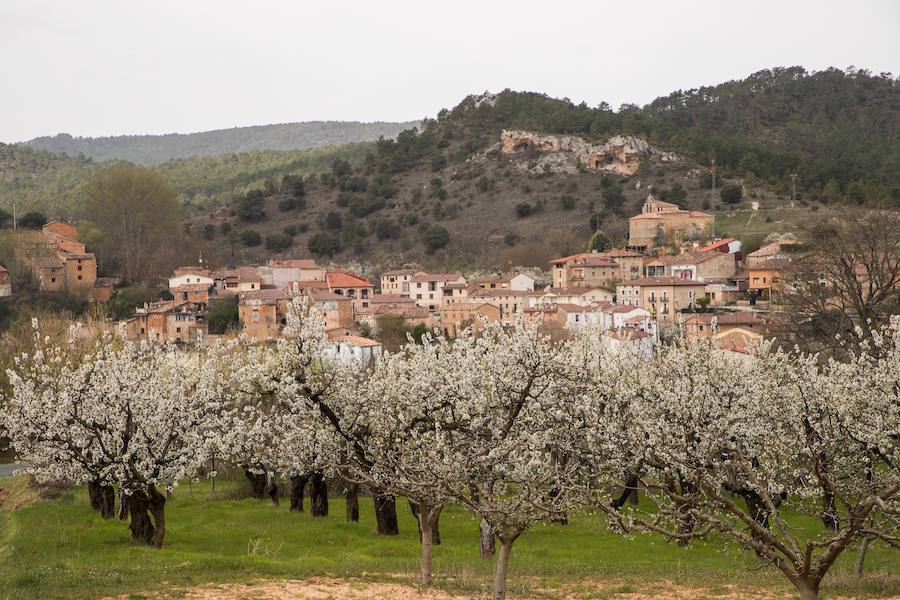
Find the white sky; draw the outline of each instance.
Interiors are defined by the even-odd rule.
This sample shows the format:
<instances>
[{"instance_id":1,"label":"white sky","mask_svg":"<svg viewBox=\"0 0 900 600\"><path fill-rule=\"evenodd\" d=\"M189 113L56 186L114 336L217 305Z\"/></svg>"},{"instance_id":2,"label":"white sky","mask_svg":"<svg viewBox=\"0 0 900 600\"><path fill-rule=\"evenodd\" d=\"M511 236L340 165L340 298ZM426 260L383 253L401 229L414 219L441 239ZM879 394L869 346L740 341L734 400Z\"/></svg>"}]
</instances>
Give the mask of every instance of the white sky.
<instances>
[{"instance_id":1,"label":"white sky","mask_svg":"<svg viewBox=\"0 0 900 600\"><path fill-rule=\"evenodd\" d=\"M637 1L394 1L130 0L0 0L0 141L11 142L64 132L82 136L200 131L238 126L313 120L411 120L434 115L440 108L453 106L468 93L508 88L541 92L595 105L605 100L615 107L624 102L643 104L670 91L741 78L763 67L801 65L813 70L854 65L878 72L900 73L900 1Z\"/></svg>"}]
</instances>

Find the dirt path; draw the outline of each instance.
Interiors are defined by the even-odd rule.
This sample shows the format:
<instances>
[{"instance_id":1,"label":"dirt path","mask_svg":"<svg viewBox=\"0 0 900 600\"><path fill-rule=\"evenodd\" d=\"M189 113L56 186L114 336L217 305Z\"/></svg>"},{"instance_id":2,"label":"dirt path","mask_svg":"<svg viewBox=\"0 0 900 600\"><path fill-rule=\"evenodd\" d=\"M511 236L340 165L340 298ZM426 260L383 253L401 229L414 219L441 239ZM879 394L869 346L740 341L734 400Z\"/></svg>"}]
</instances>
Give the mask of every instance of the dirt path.
<instances>
[{"instance_id":1,"label":"dirt path","mask_svg":"<svg viewBox=\"0 0 900 600\"><path fill-rule=\"evenodd\" d=\"M450 592L435 589L423 590L413 585L401 583L374 582L357 579L311 578L303 580L267 580L252 583L202 586L149 596L156 599L179 598L185 600L359 600L364 599L387 600L458 600L464 598L490 598L490 590L486 589L480 593ZM515 600L537 600L547 598L563 598L567 600L586 600L590 598L604 598L620 600L694 600L706 599L725 600L779 600L793 597L793 595L774 592L770 594L756 590L721 589L717 590L691 588L678 585L671 582L657 582L646 590L634 591L620 582L583 581L571 590L542 589L536 580L534 595L509 594ZM523 582L518 581L520 590Z\"/></svg>"}]
</instances>

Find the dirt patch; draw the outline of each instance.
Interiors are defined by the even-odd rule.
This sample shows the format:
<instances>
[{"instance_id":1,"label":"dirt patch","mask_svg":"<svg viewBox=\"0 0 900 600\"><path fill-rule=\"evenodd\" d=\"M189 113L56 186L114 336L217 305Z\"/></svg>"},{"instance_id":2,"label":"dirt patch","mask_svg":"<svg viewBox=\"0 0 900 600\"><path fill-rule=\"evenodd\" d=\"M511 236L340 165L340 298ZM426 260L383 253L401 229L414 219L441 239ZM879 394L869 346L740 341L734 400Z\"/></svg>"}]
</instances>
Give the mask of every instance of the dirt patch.
<instances>
[{"instance_id":1,"label":"dirt patch","mask_svg":"<svg viewBox=\"0 0 900 600\"><path fill-rule=\"evenodd\" d=\"M184 600L359 600L364 599L387 600L458 600L464 598L489 598L491 589L486 588L481 592L450 592L438 589L423 589L415 585L391 582L375 582L358 579L310 578L303 580L290 580L282 581L268 580L242 584L209 585L145 595L141 597L163 600L178 598ZM533 595L511 592L508 597L520 600L532 600L554 598L569 600L584 600L596 598L623 600L779 600L797 597L789 591L748 589L730 585L715 589L687 587L666 581L652 582L642 589L634 589L624 582L584 580L561 589L549 589L534 580ZM520 579L515 587L521 590L524 582ZM114 600L124 600L130 597L126 595Z\"/></svg>"},{"instance_id":2,"label":"dirt patch","mask_svg":"<svg viewBox=\"0 0 900 600\"><path fill-rule=\"evenodd\" d=\"M31 484L27 475L0 479L0 510L11 511L32 504L38 500L38 491Z\"/></svg>"}]
</instances>

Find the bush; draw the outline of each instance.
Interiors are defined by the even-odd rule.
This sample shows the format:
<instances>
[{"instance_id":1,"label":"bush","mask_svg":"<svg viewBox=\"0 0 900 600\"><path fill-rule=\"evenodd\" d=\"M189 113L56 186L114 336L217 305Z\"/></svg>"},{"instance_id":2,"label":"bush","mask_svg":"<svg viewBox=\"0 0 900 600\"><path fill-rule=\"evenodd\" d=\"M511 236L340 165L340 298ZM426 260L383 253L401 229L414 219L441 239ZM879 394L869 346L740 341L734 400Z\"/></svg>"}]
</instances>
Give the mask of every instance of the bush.
<instances>
[{"instance_id":1,"label":"bush","mask_svg":"<svg viewBox=\"0 0 900 600\"><path fill-rule=\"evenodd\" d=\"M360 175L349 177L342 181L341 189L345 191L356 192L366 192L369 186L369 182L367 177Z\"/></svg>"},{"instance_id":2,"label":"bush","mask_svg":"<svg viewBox=\"0 0 900 600\"><path fill-rule=\"evenodd\" d=\"M401 231L399 225L392 220L388 219L381 219L376 223L375 230L376 237L381 240L386 239L395 239L399 236Z\"/></svg>"},{"instance_id":3,"label":"bush","mask_svg":"<svg viewBox=\"0 0 900 600\"><path fill-rule=\"evenodd\" d=\"M301 209L305 208L306 204L305 198L291 197L283 199L279 202L278 207L281 212L285 212L296 209Z\"/></svg>"},{"instance_id":4,"label":"bush","mask_svg":"<svg viewBox=\"0 0 900 600\"><path fill-rule=\"evenodd\" d=\"M351 193L347 192L340 192L337 197L336 204L340 207L347 207L353 199L355 197Z\"/></svg>"},{"instance_id":5,"label":"bush","mask_svg":"<svg viewBox=\"0 0 900 600\"><path fill-rule=\"evenodd\" d=\"M446 167L448 163L446 156L442 154L437 154L432 157L431 162L431 168L433 172L439 171Z\"/></svg>"},{"instance_id":6,"label":"bush","mask_svg":"<svg viewBox=\"0 0 900 600\"><path fill-rule=\"evenodd\" d=\"M611 210L617 210L621 208L625 200L623 189L621 185L617 183L612 183L603 192L603 199L606 207Z\"/></svg>"},{"instance_id":7,"label":"bush","mask_svg":"<svg viewBox=\"0 0 900 600\"><path fill-rule=\"evenodd\" d=\"M516 205L515 210L516 215L520 218L524 218L532 215L535 211L535 207L530 204L531 203L520 203Z\"/></svg>"},{"instance_id":8,"label":"bush","mask_svg":"<svg viewBox=\"0 0 900 600\"><path fill-rule=\"evenodd\" d=\"M722 201L728 204L735 204L741 201L743 195L741 186L736 185L729 185L722 188L720 192L720 197Z\"/></svg>"},{"instance_id":9,"label":"bush","mask_svg":"<svg viewBox=\"0 0 900 600\"><path fill-rule=\"evenodd\" d=\"M440 226L429 226L424 232L423 237L423 242L425 246L426 252L430 254L443 247L449 242L449 232L444 228Z\"/></svg>"},{"instance_id":10,"label":"bush","mask_svg":"<svg viewBox=\"0 0 900 600\"><path fill-rule=\"evenodd\" d=\"M299 232L299 228L296 224L292 224L283 228L283 233L289 236L294 237Z\"/></svg>"},{"instance_id":11,"label":"bush","mask_svg":"<svg viewBox=\"0 0 900 600\"><path fill-rule=\"evenodd\" d=\"M41 229L47 222L46 216L39 212L28 212L18 220L17 226L26 229Z\"/></svg>"},{"instance_id":12,"label":"bush","mask_svg":"<svg viewBox=\"0 0 900 600\"><path fill-rule=\"evenodd\" d=\"M329 233L321 232L311 237L308 243L308 248L311 253L316 256L332 256L341 251L342 245L339 238Z\"/></svg>"},{"instance_id":13,"label":"bush","mask_svg":"<svg viewBox=\"0 0 900 600\"><path fill-rule=\"evenodd\" d=\"M204 239L209 240L213 240L215 236L216 229L215 225L211 223L207 223L204 227L203 234Z\"/></svg>"},{"instance_id":14,"label":"bush","mask_svg":"<svg viewBox=\"0 0 900 600\"><path fill-rule=\"evenodd\" d=\"M351 215L358 217L365 217L384 208L386 205L385 199L378 197L370 196L364 198L356 197L350 203L349 208Z\"/></svg>"},{"instance_id":15,"label":"bush","mask_svg":"<svg viewBox=\"0 0 900 600\"><path fill-rule=\"evenodd\" d=\"M0 209L0 229L8 228L12 226L13 215L7 211Z\"/></svg>"},{"instance_id":16,"label":"bush","mask_svg":"<svg viewBox=\"0 0 900 600\"><path fill-rule=\"evenodd\" d=\"M514 233L510 232L504 236L504 243L509 246L514 246L520 241L520 236Z\"/></svg>"},{"instance_id":17,"label":"bush","mask_svg":"<svg viewBox=\"0 0 900 600\"><path fill-rule=\"evenodd\" d=\"M220 226L220 233L224 236L231 232L232 228L231 224L229 222L225 221Z\"/></svg>"},{"instance_id":18,"label":"bush","mask_svg":"<svg viewBox=\"0 0 900 600\"><path fill-rule=\"evenodd\" d=\"M341 213L334 211L327 213L325 219L325 225L326 229L334 231L341 229L343 224Z\"/></svg>"},{"instance_id":19,"label":"bush","mask_svg":"<svg viewBox=\"0 0 900 600\"><path fill-rule=\"evenodd\" d=\"M261 190L250 190L239 203L236 214L241 220L248 222L257 222L261 221L266 217L265 212L262 207L265 197L265 193Z\"/></svg>"},{"instance_id":20,"label":"bush","mask_svg":"<svg viewBox=\"0 0 900 600\"><path fill-rule=\"evenodd\" d=\"M260 234L254 230L244 230L240 235L240 239L242 243L246 246L250 247L257 246L262 242L262 238Z\"/></svg>"},{"instance_id":21,"label":"bush","mask_svg":"<svg viewBox=\"0 0 900 600\"><path fill-rule=\"evenodd\" d=\"M576 205L577 201L575 197L569 195L565 195L560 198L560 205L563 210L569 211L574 209Z\"/></svg>"},{"instance_id":22,"label":"bush","mask_svg":"<svg viewBox=\"0 0 900 600\"><path fill-rule=\"evenodd\" d=\"M278 251L282 251L292 246L293 240L289 234L283 233L274 233L266 236L265 246L267 250Z\"/></svg>"},{"instance_id":23,"label":"bush","mask_svg":"<svg viewBox=\"0 0 900 600\"><path fill-rule=\"evenodd\" d=\"M231 329L237 329L239 322L238 297L235 295L229 298L220 299L209 303L206 319L211 334L223 334L227 332Z\"/></svg>"}]
</instances>

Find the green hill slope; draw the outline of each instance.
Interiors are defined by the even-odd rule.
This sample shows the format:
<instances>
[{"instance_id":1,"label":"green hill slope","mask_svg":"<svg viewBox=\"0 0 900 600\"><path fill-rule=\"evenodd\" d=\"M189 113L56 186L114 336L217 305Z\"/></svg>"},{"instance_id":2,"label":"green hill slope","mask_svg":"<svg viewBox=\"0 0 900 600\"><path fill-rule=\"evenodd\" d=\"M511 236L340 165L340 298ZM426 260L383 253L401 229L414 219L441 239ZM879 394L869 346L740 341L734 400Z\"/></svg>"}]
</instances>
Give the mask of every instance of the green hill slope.
<instances>
[{"instance_id":1,"label":"green hill slope","mask_svg":"<svg viewBox=\"0 0 900 600\"><path fill-rule=\"evenodd\" d=\"M233 128L187 134L143 135L129 135L105 137L76 137L63 133L53 136L36 138L23 144L36 149L73 156L83 155L98 161L122 160L138 164L153 165L176 159L270 150L302 150L375 140L381 137L391 138L403 130L415 126L416 122L370 122L316 121Z\"/></svg>"}]
</instances>

